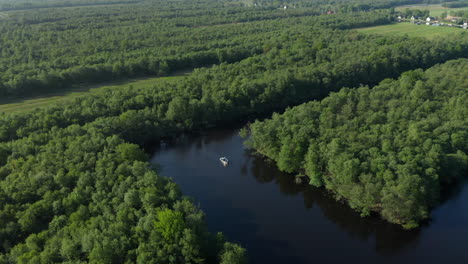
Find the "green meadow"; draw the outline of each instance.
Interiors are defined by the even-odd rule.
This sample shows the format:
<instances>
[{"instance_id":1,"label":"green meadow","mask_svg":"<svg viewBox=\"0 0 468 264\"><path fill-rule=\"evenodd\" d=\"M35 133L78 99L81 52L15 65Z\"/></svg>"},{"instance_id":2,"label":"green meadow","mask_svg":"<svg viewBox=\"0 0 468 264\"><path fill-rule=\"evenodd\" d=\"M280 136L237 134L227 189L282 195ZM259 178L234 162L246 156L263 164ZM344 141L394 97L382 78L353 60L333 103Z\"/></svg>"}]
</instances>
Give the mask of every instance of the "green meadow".
<instances>
[{"instance_id":1,"label":"green meadow","mask_svg":"<svg viewBox=\"0 0 468 264\"><path fill-rule=\"evenodd\" d=\"M461 8L447 8L440 5L433 5L421 4L419 5L410 5L400 6L395 8L396 11L402 11L408 8L411 9L429 10L431 16L438 17L442 15L442 13L446 12L448 13L451 11L468 10L468 8L465 7Z\"/></svg>"},{"instance_id":2,"label":"green meadow","mask_svg":"<svg viewBox=\"0 0 468 264\"><path fill-rule=\"evenodd\" d=\"M460 34L466 30L460 28L450 27L432 26L428 26L424 24L420 25L416 25L409 23L398 23L394 24L380 26L370 27L357 29L359 32L367 34L393 35L407 35L411 37L423 37L429 39L444 38L453 34Z\"/></svg>"},{"instance_id":3,"label":"green meadow","mask_svg":"<svg viewBox=\"0 0 468 264\"><path fill-rule=\"evenodd\" d=\"M7 113L31 111L38 108L50 106L50 105L66 101L80 96L84 94L95 93L99 93L105 90L110 89L114 90L119 89L127 89L131 87L134 89L141 89L150 88L157 83L178 81L185 76L173 76L171 77L158 77L144 78L122 81L111 82L104 84L91 86L87 85L76 86L68 89L53 93L43 94L40 96L25 98L16 98L12 97L8 98L0 98L0 113Z\"/></svg>"}]
</instances>

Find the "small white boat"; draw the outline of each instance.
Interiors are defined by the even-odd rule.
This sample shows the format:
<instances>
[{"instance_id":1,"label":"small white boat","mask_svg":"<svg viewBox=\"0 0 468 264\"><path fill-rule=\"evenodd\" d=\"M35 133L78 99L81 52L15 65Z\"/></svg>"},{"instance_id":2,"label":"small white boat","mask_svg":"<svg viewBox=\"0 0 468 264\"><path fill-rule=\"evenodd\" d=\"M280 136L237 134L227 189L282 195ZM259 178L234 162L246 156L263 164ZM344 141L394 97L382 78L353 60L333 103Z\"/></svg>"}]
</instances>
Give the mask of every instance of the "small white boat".
<instances>
[{"instance_id":1,"label":"small white boat","mask_svg":"<svg viewBox=\"0 0 468 264\"><path fill-rule=\"evenodd\" d=\"M228 159L226 157L222 157L219 159L224 166L227 166L229 163Z\"/></svg>"}]
</instances>

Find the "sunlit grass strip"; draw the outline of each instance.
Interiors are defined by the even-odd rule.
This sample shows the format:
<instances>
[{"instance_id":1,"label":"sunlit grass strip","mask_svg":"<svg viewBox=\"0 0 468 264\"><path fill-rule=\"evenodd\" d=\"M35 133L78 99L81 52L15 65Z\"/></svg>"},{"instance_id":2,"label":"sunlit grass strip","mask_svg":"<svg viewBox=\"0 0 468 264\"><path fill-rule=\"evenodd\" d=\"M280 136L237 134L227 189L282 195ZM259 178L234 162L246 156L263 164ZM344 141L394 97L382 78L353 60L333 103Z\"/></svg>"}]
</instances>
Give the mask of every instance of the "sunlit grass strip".
<instances>
[{"instance_id":1,"label":"sunlit grass strip","mask_svg":"<svg viewBox=\"0 0 468 264\"><path fill-rule=\"evenodd\" d=\"M78 97L85 94L94 93L98 93L105 89L128 89L129 87L133 87L133 89L143 89L152 87L157 82L161 82L174 81L184 77L182 76L175 76L171 77L157 77L140 79L128 81L122 81L110 83L103 85L95 85L75 87L64 91L47 94L28 99L8 98L4 99L0 99L0 114L3 113L24 112L33 110L37 108L47 107L48 106L55 103L62 102Z\"/></svg>"},{"instance_id":2,"label":"sunlit grass strip","mask_svg":"<svg viewBox=\"0 0 468 264\"><path fill-rule=\"evenodd\" d=\"M444 7L440 5L427 5L421 4L423 5L414 5L400 6L395 8L396 11L403 11L407 9L407 8L412 9L429 10L431 16L435 16L437 17L441 16L444 12L450 13L450 11L468 10L468 8L464 7L460 8L450 8Z\"/></svg>"},{"instance_id":3,"label":"sunlit grass strip","mask_svg":"<svg viewBox=\"0 0 468 264\"><path fill-rule=\"evenodd\" d=\"M395 24L356 29L360 32L367 34L393 35L400 35L398 36L407 35L410 37L423 37L429 39L444 38L452 34L460 34L465 30L461 28L441 26L428 26L424 24L418 25L413 24L409 23L399 23Z\"/></svg>"}]
</instances>

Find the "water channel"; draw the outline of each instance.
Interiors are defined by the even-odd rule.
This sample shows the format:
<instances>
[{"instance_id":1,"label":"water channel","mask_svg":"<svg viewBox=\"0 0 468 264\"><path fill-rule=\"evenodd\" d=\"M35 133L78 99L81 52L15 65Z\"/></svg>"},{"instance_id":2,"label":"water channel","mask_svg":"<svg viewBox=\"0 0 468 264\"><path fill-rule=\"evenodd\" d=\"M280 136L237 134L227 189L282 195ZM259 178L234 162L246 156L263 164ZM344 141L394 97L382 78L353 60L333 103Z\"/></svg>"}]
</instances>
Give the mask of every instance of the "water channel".
<instances>
[{"instance_id":1,"label":"water channel","mask_svg":"<svg viewBox=\"0 0 468 264\"><path fill-rule=\"evenodd\" d=\"M193 198L206 213L208 226L211 232L223 232L229 240L242 244L248 251L250 263L383 263L468 263L468 186L466 182L451 192L445 202L433 211L432 219L418 230L406 231L397 226L382 221L376 217L363 218L344 205L334 200L324 190L315 188L305 184L296 184L294 177L280 172L271 163L253 155L250 151L245 149L236 129L209 130L198 136L185 136L172 143L162 145L155 152L151 162L158 164L161 174L173 178L179 185L183 193ZM229 158L230 165L224 168L218 159L221 155Z\"/></svg>"}]
</instances>

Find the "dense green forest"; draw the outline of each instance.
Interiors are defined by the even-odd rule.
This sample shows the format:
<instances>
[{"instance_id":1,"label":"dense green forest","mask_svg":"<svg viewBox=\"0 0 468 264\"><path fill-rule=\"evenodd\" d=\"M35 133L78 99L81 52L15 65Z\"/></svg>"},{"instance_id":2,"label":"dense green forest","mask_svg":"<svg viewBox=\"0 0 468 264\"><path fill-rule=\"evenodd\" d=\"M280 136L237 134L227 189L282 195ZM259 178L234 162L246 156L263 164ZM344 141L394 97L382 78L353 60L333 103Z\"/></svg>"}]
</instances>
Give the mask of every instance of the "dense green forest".
<instances>
[{"instance_id":1,"label":"dense green forest","mask_svg":"<svg viewBox=\"0 0 468 264\"><path fill-rule=\"evenodd\" d=\"M69 1L59 0L0 0L0 11L21 10L35 9L44 8L72 7L77 6L91 6L102 5L125 4L131 4L143 2L142 0L73 0Z\"/></svg>"},{"instance_id":2,"label":"dense green forest","mask_svg":"<svg viewBox=\"0 0 468 264\"><path fill-rule=\"evenodd\" d=\"M272 1L250 2L201 0L193 1L72 1L63 9L62 1L48 0L36 2L38 9L25 8L27 1L0 1L10 4L8 11L0 12L0 94L4 96L40 93L84 82L91 83L142 75L165 75L178 70L201 67L177 82L156 84L150 88L108 89L35 111L8 115L0 113L0 263L54 263L61 262L104 263L246 263L246 252L242 247L206 231L203 214L188 198L182 196L175 183L157 173L149 164L141 147L182 133L264 116L314 99L321 99L343 87L374 85L387 78L395 78L405 71L428 67L450 60L468 56L468 33L462 32L448 39L430 41L417 38L362 35L352 28L391 23L395 15L392 9L380 9L402 4L419 3L423 1L318 0L292 2L289 9L279 8L285 3ZM411 218L396 218L405 224L426 217L428 209L424 207ZM458 65L459 83L467 70L463 60L446 65ZM419 70L412 74L423 81L427 76ZM452 72L440 66L427 72ZM461 156L454 152L452 162L459 164ZM373 208L351 204L366 213ZM450 149L441 145L441 155ZM428 109L439 110L431 104Z\"/></svg>"},{"instance_id":3,"label":"dense green forest","mask_svg":"<svg viewBox=\"0 0 468 264\"><path fill-rule=\"evenodd\" d=\"M205 0L197 0L191 2L212 3L217 2L227 6L260 6L281 7L285 5L289 5L299 7L322 6L326 5L343 10L367 10L379 8L389 8L397 5L410 4L435 3L451 2L451 0L356 0L352 1L346 0L314 0L306 1L298 0L292 1L270 0L244 0L246 1L232 0L213 1ZM116 4L158 3L166 3L170 1L150 0L71 0L67 1L59 0L0 0L0 11L16 10L20 10L40 8L68 7L79 6L111 5ZM183 1L172 0L171 2L177 3L181 7L187 7L187 2ZM449 5L456 5L464 2L462 1L459 2L449 3ZM211 7L208 4L204 7Z\"/></svg>"},{"instance_id":4,"label":"dense green forest","mask_svg":"<svg viewBox=\"0 0 468 264\"><path fill-rule=\"evenodd\" d=\"M375 84L388 77L396 77L404 71L420 67L428 67L436 63L468 55L467 34L459 35L448 41L430 41L419 39L362 35L356 32L320 29L304 32L299 29L294 31L284 31L277 39L264 43L264 54L246 59L238 63L224 64L208 69L197 70L189 77L175 84L157 85L151 89L144 90L130 89L116 91L108 90L100 94L76 99L70 103L32 112L0 116L0 140L7 141L24 137L39 132L47 133L52 127L66 127L73 124L101 123L100 127L113 128L108 132L124 135L126 139L142 144L150 139L172 135L175 131L192 130L241 119L247 116L256 116L313 99L322 98L332 91L336 91L345 86L352 87L361 84Z\"/></svg>"},{"instance_id":5,"label":"dense green forest","mask_svg":"<svg viewBox=\"0 0 468 264\"><path fill-rule=\"evenodd\" d=\"M84 82L93 83L143 75L165 75L178 70L241 60L261 52L262 43L282 30L301 27L306 31L313 25L319 24L342 29L390 23L393 19L392 12L369 12L373 10L409 3L418 3L422 1L383 0L377 1L364 0L356 1L335 0L300 1L289 4L290 8L286 10L279 8L283 2L268 1L256 6L249 2L204 0L190 1L163 1L85 0L63 1L48 0L40 1L11 1L1 0L0 9L29 9L0 13L0 95L22 95L53 90ZM342 16L325 16L329 10ZM55 8L31 9L50 6Z\"/></svg>"},{"instance_id":6,"label":"dense green forest","mask_svg":"<svg viewBox=\"0 0 468 264\"><path fill-rule=\"evenodd\" d=\"M300 8L284 11L277 8L266 7L250 8L234 6L226 7L221 3L206 1L195 1L186 6L177 1L161 2L136 5L113 5L109 7L85 7L66 9L44 9L8 13L8 18L0 21L0 94L7 95L15 94L20 95L65 87L79 82L99 82L140 75L165 75L174 71L226 62L231 63L262 52L262 44L280 31L298 25L315 24L317 20L330 23L329 27L352 27L387 23L391 21L389 12L378 12L371 14L349 14L358 23L335 23L329 18L314 18L326 11L321 7ZM275 20L271 23L245 23L259 20ZM229 24L223 27L218 25Z\"/></svg>"},{"instance_id":7,"label":"dense green forest","mask_svg":"<svg viewBox=\"0 0 468 264\"><path fill-rule=\"evenodd\" d=\"M340 199L346 200L351 207L366 215L373 211L379 212L383 218L410 228L417 226L418 222L429 217L431 208L438 204L442 186L460 179L468 167L468 114L466 106L468 99L468 84L466 74L468 70L468 60L463 59L436 66L424 72L420 70L406 72L397 80L386 80L373 88L343 89L319 102L315 101L295 107L262 122L255 122L249 126L250 134L246 144L261 154L273 159L281 170L292 173L301 173L308 176L312 185L329 189ZM243 131L245 137L248 131Z\"/></svg>"},{"instance_id":8,"label":"dense green forest","mask_svg":"<svg viewBox=\"0 0 468 264\"><path fill-rule=\"evenodd\" d=\"M20 141L9 145L12 154L0 170L0 230L1 252L9 251L7 256L0 255L0 263L52 263L72 261L96 263L204 263L242 263L245 251L238 246L224 241L221 235L213 236L205 230L203 213L186 198L182 197L175 183L168 179L157 175L148 165L145 153L136 145L126 143L117 137L107 137L98 132L74 126L61 131L56 130L41 139L41 144L30 145ZM18 149L28 146L37 149L32 153L27 153ZM2 156L6 154L4 148L0 148ZM236 257L241 261L228 262Z\"/></svg>"}]
</instances>

